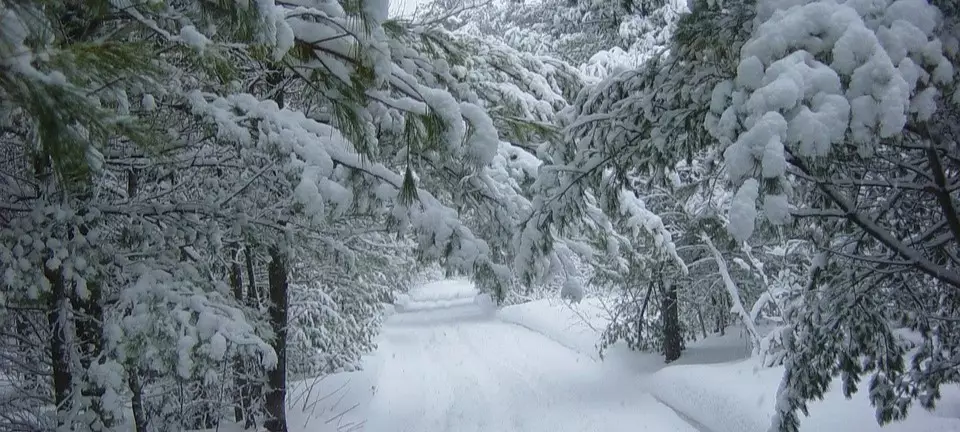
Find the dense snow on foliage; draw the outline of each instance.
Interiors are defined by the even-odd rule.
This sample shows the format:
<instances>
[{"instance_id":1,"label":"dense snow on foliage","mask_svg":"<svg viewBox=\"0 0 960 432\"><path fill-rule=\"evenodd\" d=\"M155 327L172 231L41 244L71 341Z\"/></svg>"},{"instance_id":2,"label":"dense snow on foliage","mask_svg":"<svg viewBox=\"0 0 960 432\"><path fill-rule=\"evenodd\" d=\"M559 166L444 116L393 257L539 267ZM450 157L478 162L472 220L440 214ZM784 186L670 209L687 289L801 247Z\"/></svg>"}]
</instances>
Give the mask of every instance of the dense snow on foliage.
<instances>
[{"instance_id":1,"label":"dense snow on foliage","mask_svg":"<svg viewBox=\"0 0 960 432\"><path fill-rule=\"evenodd\" d=\"M387 303L407 308L405 291L428 276L467 277L480 291L483 310L550 294L578 304L602 294L612 315L596 333L599 358L623 346L683 362L686 348L735 324L746 332L756 364L784 369L772 414L771 431L797 432L808 402L835 391L865 393L881 425L936 406L944 387L960 384L960 218L956 204L960 167L955 138L960 132L960 7L951 0L583 0L491 1L437 0L419 5L418 14L393 19L386 0L0 1L0 325L0 430L211 430L227 423L286 432L287 381L353 372L376 346Z\"/></svg>"},{"instance_id":2,"label":"dense snow on foliage","mask_svg":"<svg viewBox=\"0 0 960 432\"><path fill-rule=\"evenodd\" d=\"M527 189L537 171L536 147L554 136L555 114L580 87L578 70L560 61L521 53L505 45L432 27L387 20L387 2L271 1L250 2L94 2L88 10L69 2L0 2L3 81L0 87L0 136L5 155L0 183L0 260L2 311L4 354L0 372L16 391L4 392L2 429L173 430L213 428L228 417L249 427L285 430L286 381L352 370L374 346L383 304L418 280L424 264L438 260L448 272L468 274L500 300L516 282L509 269L512 233L529 206Z\"/></svg>"}]
</instances>

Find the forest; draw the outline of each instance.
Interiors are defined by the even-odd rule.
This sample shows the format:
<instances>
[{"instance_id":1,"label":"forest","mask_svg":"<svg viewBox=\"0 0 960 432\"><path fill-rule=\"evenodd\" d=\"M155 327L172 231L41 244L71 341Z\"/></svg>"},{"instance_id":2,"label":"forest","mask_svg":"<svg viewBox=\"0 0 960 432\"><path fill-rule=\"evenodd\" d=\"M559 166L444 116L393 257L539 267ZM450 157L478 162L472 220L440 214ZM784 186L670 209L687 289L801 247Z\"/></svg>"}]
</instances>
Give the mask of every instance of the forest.
<instances>
[{"instance_id":1,"label":"forest","mask_svg":"<svg viewBox=\"0 0 960 432\"><path fill-rule=\"evenodd\" d=\"M676 362L690 343L734 326L748 334L752 355L768 367L784 367L770 432L799 432L807 408L839 378L845 395L866 391L880 425L937 405L943 387L960 385L960 71L960 5L954 0L432 0L399 17L389 0L0 0L0 431L211 431L228 422L272 432L286 432L290 382L361 368L361 357L375 350L386 306L416 285L442 277L467 277L500 307L554 295L574 304L593 295L609 297L611 317L596 346L600 355L617 343Z\"/></svg>"}]
</instances>

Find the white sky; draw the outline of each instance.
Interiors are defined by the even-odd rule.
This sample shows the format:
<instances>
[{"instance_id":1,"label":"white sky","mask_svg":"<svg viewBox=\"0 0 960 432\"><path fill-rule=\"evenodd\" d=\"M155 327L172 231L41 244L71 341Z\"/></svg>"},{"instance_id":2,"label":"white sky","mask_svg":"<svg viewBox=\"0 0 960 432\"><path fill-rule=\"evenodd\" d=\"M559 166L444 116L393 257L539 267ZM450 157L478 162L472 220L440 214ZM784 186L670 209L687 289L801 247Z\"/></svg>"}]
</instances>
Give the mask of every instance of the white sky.
<instances>
[{"instance_id":1,"label":"white sky","mask_svg":"<svg viewBox=\"0 0 960 432\"><path fill-rule=\"evenodd\" d=\"M399 17L411 17L419 4L428 2L430 0L390 0L389 15L394 18Z\"/></svg>"}]
</instances>

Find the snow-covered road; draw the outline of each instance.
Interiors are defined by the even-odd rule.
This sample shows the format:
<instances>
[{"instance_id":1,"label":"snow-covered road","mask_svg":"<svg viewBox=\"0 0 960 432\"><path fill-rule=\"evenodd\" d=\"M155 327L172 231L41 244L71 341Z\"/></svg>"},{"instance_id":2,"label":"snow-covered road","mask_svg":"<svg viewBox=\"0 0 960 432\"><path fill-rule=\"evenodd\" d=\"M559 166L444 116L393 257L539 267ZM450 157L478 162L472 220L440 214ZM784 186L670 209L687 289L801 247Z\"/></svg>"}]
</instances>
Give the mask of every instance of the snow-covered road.
<instances>
[{"instance_id":1,"label":"snow-covered road","mask_svg":"<svg viewBox=\"0 0 960 432\"><path fill-rule=\"evenodd\" d=\"M449 432L492 431L500 432L625 431L698 431L670 409L643 391L635 375L614 371L543 336L521 327L501 321L475 304L464 303L432 309L424 307L430 302L421 302L419 307L389 317L377 352L382 360L377 386L364 430L368 432Z\"/></svg>"}]
</instances>

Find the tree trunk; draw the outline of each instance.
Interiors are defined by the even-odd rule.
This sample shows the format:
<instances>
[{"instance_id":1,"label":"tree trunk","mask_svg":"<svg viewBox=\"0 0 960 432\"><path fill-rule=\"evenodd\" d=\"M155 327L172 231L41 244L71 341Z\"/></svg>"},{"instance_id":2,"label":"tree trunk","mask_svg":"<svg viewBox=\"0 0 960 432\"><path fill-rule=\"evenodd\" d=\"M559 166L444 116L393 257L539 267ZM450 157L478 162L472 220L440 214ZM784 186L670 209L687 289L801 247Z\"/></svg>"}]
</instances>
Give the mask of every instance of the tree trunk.
<instances>
[{"instance_id":1,"label":"tree trunk","mask_svg":"<svg viewBox=\"0 0 960 432\"><path fill-rule=\"evenodd\" d=\"M190 392L195 394L195 400L198 404L196 409L193 414L193 421L195 429L204 430L215 429L221 415L216 404L213 399L213 389L210 384L206 383L202 375L197 378L197 388Z\"/></svg>"},{"instance_id":2,"label":"tree trunk","mask_svg":"<svg viewBox=\"0 0 960 432\"><path fill-rule=\"evenodd\" d=\"M683 345L679 316L676 284L669 282L664 283L662 310L664 338L664 347L663 352L667 363L674 361L680 357Z\"/></svg>"},{"instance_id":3,"label":"tree trunk","mask_svg":"<svg viewBox=\"0 0 960 432\"><path fill-rule=\"evenodd\" d=\"M277 355L277 366L268 372L268 383L269 387L266 397L266 409L268 417L265 423L266 429L271 432L287 432L287 424L285 414L286 376L286 345L288 310L288 294L287 265L280 248L272 247L270 251L271 259L268 270L269 284L269 314L271 323L275 336L273 347Z\"/></svg>"},{"instance_id":4,"label":"tree trunk","mask_svg":"<svg viewBox=\"0 0 960 432\"><path fill-rule=\"evenodd\" d=\"M701 329L702 334L702 338L705 339L708 337L707 328L705 322L703 318L702 309L699 302L696 307L697 316Z\"/></svg>"},{"instance_id":5,"label":"tree trunk","mask_svg":"<svg viewBox=\"0 0 960 432\"><path fill-rule=\"evenodd\" d=\"M134 419L135 432L148 432L148 422L143 401L143 387L140 379L143 372L135 362L126 366L127 372L127 383L128 387L131 392L131 406ZM131 168L127 170L127 195L129 199L133 199L138 195L139 189L139 170L135 168Z\"/></svg>"},{"instance_id":6,"label":"tree trunk","mask_svg":"<svg viewBox=\"0 0 960 432\"><path fill-rule=\"evenodd\" d=\"M244 386L241 389L241 395L244 414L244 427L248 429L256 427L256 422L254 410L255 402L260 400L262 393L262 388L261 383L254 380L245 379L243 382ZM252 246L248 244L245 248L244 253L248 289L246 295L247 306L253 309L259 309L261 302L261 296L254 277L254 268ZM259 365L245 364L243 372L248 376L259 369Z\"/></svg>"},{"instance_id":7,"label":"tree trunk","mask_svg":"<svg viewBox=\"0 0 960 432\"><path fill-rule=\"evenodd\" d=\"M268 268L269 298L269 315L275 338L273 347L277 355L277 366L266 374L269 388L265 400L267 419L264 425L269 432L287 432L287 425L285 413L286 379L286 344L288 313L288 269L284 254L276 245L270 248L271 261ZM285 92L282 86L284 75L284 70L282 65L275 63L269 65L265 79L269 86L268 90L269 98L276 102L279 108L283 108L285 103ZM248 263L249 279L253 282L252 266Z\"/></svg>"},{"instance_id":8,"label":"tree trunk","mask_svg":"<svg viewBox=\"0 0 960 432\"><path fill-rule=\"evenodd\" d=\"M261 296L255 282L254 273L253 255L251 250L251 246L247 245L244 252L247 277L248 290L247 293L247 305L252 308L259 308L260 304Z\"/></svg>"},{"instance_id":9,"label":"tree trunk","mask_svg":"<svg viewBox=\"0 0 960 432\"><path fill-rule=\"evenodd\" d=\"M131 392L131 402L135 428L136 432L147 432L148 425L143 403L142 394L142 388L139 377L139 371L133 370L128 372L128 386Z\"/></svg>"},{"instance_id":10,"label":"tree trunk","mask_svg":"<svg viewBox=\"0 0 960 432\"><path fill-rule=\"evenodd\" d=\"M230 259L231 264L229 277L230 279L230 283L234 296L235 300L237 300L239 304L243 304L244 300L242 278L242 269L240 263L234 259Z\"/></svg>"},{"instance_id":11,"label":"tree trunk","mask_svg":"<svg viewBox=\"0 0 960 432\"><path fill-rule=\"evenodd\" d=\"M127 194L129 198L133 198L137 195L139 188L139 176L137 168L131 168L127 170Z\"/></svg>"},{"instance_id":12,"label":"tree trunk","mask_svg":"<svg viewBox=\"0 0 960 432\"><path fill-rule=\"evenodd\" d=\"M234 369L235 383L233 399L235 421L239 423L244 420L245 413L250 409L249 400L246 396L247 387L249 384L246 379L246 373L242 357L238 352L234 359ZM242 275L243 271L241 265L236 259L236 254L233 252L230 260L231 264L229 278L231 287L235 298L240 305L244 303Z\"/></svg>"},{"instance_id":13,"label":"tree trunk","mask_svg":"<svg viewBox=\"0 0 960 432\"><path fill-rule=\"evenodd\" d=\"M652 293L655 283L651 281L646 292L640 313L637 319L637 325L636 329L637 333L637 347L638 349L644 345L642 343L643 339L643 331L645 319L645 313L647 309Z\"/></svg>"},{"instance_id":14,"label":"tree trunk","mask_svg":"<svg viewBox=\"0 0 960 432\"><path fill-rule=\"evenodd\" d=\"M58 411L66 411L73 378L68 357L67 337L66 332L70 330L64 321L67 317L67 309L69 305L69 299L65 287L65 283L62 273L62 268L50 269L44 266L44 274L51 286L51 291L47 315L49 328L51 332L50 343L50 350L54 395L54 400Z\"/></svg>"},{"instance_id":15,"label":"tree trunk","mask_svg":"<svg viewBox=\"0 0 960 432\"><path fill-rule=\"evenodd\" d=\"M713 294L711 297L711 305L715 309L714 326L714 333L719 333L721 336L725 334L726 322L726 311L724 310L723 297L718 300L718 294Z\"/></svg>"},{"instance_id":16,"label":"tree trunk","mask_svg":"<svg viewBox=\"0 0 960 432\"><path fill-rule=\"evenodd\" d=\"M86 298L75 295L71 296L75 312L76 332L81 366L85 375L93 363L100 360L103 346L103 309L101 303L102 291L98 282L94 281L87 281L87 288L88 292ZM90 399L90 405L100 421L103 430L111 430L114 425L113 413L103 407L102 398L106 389L89 378L83 381L82 395Z\"/></svg>"}]
</instances>

